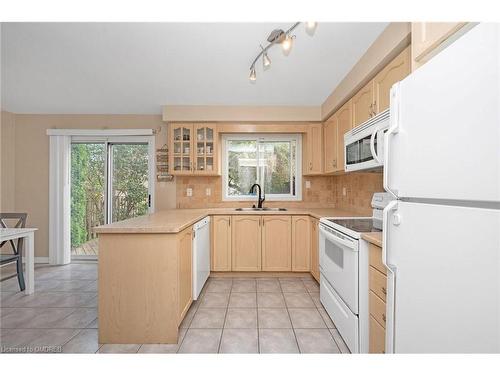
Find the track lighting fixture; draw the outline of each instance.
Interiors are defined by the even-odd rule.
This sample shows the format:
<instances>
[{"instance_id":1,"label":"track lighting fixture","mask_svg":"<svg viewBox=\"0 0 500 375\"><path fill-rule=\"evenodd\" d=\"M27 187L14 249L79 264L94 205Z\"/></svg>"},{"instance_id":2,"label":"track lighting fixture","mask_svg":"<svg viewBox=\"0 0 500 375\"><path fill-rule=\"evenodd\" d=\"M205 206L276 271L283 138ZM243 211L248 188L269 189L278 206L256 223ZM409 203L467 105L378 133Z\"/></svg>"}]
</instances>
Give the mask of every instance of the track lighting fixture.
<instances>
[{"instance_id":1,"label":"track lighting fixture","mask_svg":"<svg viewBox=\"0 0 500 375\"><path fill-rule=\"evenodd\" d=\"M267 38L268 44L265 48L260 44L261 51L253 61L250 67L250 72L249 79L252 83L256 81L256 73L255 64L262 55L263 68L266 70L270 68L271 62L267 52L274 44L280 44L285 55L289 54L293 46L295 35L292 35L292 31L301 23L299 21L291 26L288 30L276 29L271 32ZM306 22L306 31L309 35L313 35L317 26L317 22Z\"/></svg>"}]
</instances>

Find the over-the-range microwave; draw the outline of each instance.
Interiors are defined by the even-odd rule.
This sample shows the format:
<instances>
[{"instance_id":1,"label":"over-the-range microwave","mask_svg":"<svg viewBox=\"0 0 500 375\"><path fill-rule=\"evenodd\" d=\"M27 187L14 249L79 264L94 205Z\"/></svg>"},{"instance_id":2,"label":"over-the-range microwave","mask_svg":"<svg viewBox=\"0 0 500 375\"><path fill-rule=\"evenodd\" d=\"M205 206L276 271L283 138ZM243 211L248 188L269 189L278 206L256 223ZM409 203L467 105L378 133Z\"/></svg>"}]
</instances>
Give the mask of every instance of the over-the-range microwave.
<instances>
[{"instance_id":1,"label":"over-the-range microwave","mask_svg":"<svg viewBox=\"0 0 500 375\"><path fill-rule=\"evenodd\" d=\"M387 109L346 133L344 136L344 146L345 170L346 172L381 168L383 165L384 134L389 127L389 109Z\"/></svg>"}]
</instances>

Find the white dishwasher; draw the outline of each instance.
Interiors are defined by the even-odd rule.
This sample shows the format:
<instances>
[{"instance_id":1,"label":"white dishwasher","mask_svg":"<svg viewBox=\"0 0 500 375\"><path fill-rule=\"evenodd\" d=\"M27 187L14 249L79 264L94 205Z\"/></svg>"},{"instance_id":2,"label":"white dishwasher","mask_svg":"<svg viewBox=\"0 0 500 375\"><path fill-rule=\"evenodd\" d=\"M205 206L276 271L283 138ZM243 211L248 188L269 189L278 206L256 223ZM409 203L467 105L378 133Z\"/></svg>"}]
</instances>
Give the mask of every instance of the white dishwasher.
<instances>
[{"instance_id":1,"label":"white dishwasher","mask_svg":"<svg viewBox=\"0 0 500 375\"><path fill-rule=\"evenodd\" d=\"M210 217L207 217L193 225L194 238L193 241L193 262L192 260L193 268L193 300L197 300L198 297L202 289L210 274Z\"/></svg>"}]
</instances>

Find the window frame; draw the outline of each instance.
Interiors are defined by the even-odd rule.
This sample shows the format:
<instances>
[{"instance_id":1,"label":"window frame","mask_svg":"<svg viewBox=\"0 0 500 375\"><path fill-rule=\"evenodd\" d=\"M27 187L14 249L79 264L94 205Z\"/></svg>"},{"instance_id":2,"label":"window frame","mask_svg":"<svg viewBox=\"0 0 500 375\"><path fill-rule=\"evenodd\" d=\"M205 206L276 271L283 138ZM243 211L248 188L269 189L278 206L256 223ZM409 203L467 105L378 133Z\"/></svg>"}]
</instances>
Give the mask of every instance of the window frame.
<instances>
[{"instance_id":1,"label":"window frame","mask_svg":"<svg viewBox=\"0 0 500 375\"><path fill-rule=\"evenodd\" d=\"M256 195L228 196L228 169L227 142L232 140L253 141L257 142L262 141L266 142L273 141L296 141L296 153L295 157L296 161L295 174L296 178L295 183L295 196L291 194L265 194L266 201L302 201L302 135L298 133L282 134L277 134L273 133L269 134L222 134L222 143L221 147L222 155L221 161L222 167L222 201L256 201ZM259 148L257 144L257 157L259 160Z\"/></svg>"}]
</instances>

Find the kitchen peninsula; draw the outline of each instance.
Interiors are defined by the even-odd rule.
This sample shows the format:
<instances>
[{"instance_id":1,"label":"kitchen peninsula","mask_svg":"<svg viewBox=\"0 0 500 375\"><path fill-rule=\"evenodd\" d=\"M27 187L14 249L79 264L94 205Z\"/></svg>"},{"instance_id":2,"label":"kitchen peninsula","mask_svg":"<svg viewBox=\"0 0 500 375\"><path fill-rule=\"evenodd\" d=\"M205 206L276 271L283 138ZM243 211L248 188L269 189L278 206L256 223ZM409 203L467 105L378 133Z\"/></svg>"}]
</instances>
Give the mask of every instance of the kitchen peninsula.
<instances>
[{"instance_id":1,"label":"kitchen peninsula","mask_svg":"<svg viewBox=\"0 0 500 375\"><path fill-rule=\"evenodd\" d=\"M178 329L192 302L192 225L207 216L212 216L212 234L217 218L225 218L227 223L226 232L222 231L224 238L220 239L221 227L217 229L217 236L212 236L212 271L219 268L213 262L220 258L218 253L216 257L213 252L224 251L222 258L230 258L228 271L238 271L252 268L256 272L268 270L278 269L278 262L285 257L289 259L281 269L291 272L309 272L315 277L319 277L318 245L315 236L319 218L329 216L362 216L358 213L332 208L291 209L284 211L238 211L233 208L216 208L212 209L181 209L167 210L94 228L99 237L99 312L99 343L177 343ZM241 245L249 233L258 233L257 256L248 256L249 247ZM276 244L280 236L290 237L288 241L282 241L285 245L266 245L266 236L264 228L267 224L274 235L268 239ZM258 264L241 264L254 259L258 259ZM240 263L234 262L237 255ZM231 227L231 220L236 222Z\"/></svg>"}]
</instances>

